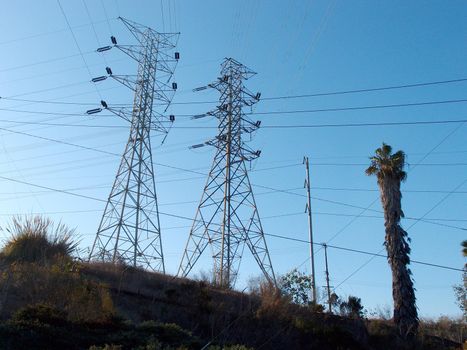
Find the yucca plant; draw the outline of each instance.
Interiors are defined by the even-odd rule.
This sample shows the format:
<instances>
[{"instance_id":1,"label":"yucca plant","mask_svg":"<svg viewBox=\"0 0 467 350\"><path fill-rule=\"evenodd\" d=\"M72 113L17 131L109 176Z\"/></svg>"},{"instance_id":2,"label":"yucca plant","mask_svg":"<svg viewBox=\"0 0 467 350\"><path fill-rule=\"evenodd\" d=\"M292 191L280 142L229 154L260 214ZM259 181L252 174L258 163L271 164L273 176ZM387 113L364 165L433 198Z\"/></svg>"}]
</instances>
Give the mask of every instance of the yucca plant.
<instances>
[{"instance_id":1,"label":"yucca plant","mask_svg":"<svg viewBox=\"0 0 467 350\"><path fill-rule=\"evenodd\" d=\"M21 216L13 218L12 222L1 230L8 233L10 237L0 252L0 259L8 263L17 262L24 262L49 263L61 258L71 258L72 253L76 250L79 242L75 238L75 229L70 229L65 225L59 222L56 226L50 219L39 216Z\"/></svg>"}]
</instances>

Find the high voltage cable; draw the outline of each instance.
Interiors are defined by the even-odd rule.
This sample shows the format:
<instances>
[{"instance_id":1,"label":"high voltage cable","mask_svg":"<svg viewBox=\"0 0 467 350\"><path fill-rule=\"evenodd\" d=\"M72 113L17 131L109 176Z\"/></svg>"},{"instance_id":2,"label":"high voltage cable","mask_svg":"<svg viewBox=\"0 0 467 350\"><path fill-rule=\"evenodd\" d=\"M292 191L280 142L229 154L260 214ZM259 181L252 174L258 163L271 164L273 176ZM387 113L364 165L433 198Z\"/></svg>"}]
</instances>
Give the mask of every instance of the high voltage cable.
<instances>
[{"instance_id":1,"label":"high voltage cable","mask_svg":"<svg viewBox=\"0 0 467 350\"><path fill-rule=\"evenodd\" d=\"M371 88L363 89L347 90L326 92L320 93L315 93L299 95L286 95L282 96L262 97L261 100L264 101L272 100L291 99L336 95L359 93L376 91L380 91L398 89L418 87L436 85L452 83L465 82L467 81L467 78L461 78L457 79L445 80L439 81L435 81L411 84L395 85L391 86ZM178 105L186 105L205 104L218 103L218 101L188 101L184 102L174 102L171 104ZM74 55L70 56L65 56L61 58L54 59L52 60L63 59L77 56L79 55ZM47 61L36 63L31 64L33 65L43 63L47 63ZM83 103L83 105L93 105L93 103ZM94 51L85 52L85 54L94 52ZM41 103L43 102L39 100L34 102ZM1 72L5 70L0 70Z\"/></svg>"},{"instance_id":2,"label":"high voltage cable","mask_svg":"<svg viewBox=\"0 0 467 350\"><path fill-rule=\"evenodd\" d=\"M263 100L267 100L290 99L303 98L324 96L349 94L380 91L419 87L425 86L446 84L453 83L466 82L467 78L458 78L460 79L455 79L436 81L418 83L398 85L386 86L380 87L359 89L349 90L336 91L317 93L305 94L299 95L285 96L267 97L261 99Z\"/></svg>"},{"instance_id":3,"label":"high voltage cable","mask_svg":"<svg viewBox=\"0 0 467 350\"><path fill-rule=\"evenodd\" d=\"M70 29L68 28L64 28L58 30L40 33L27 36L20 38L13 39L0 42L0 45L3 45L25 40L37 38L37 37L50 35L67 31ZM73 29L77 29L85 27L87 27L91 24L80 24L82 25L77 25L72 27ZM103 23L107 20L98 20L100 21L95 21L94 24L98 24ZM114 18L111 19L114 20Z\"/></svg>"},{"instance_id":4,"label":"high voltage cable","mask_svg":"<svg viewBox=\"0 0 467 350\"><path fill-rule=\"evenodd\" d=\"M65 190L58 189L46 186L39 185L28 182L6 177L0 175L0 179L6 180L30 186L49 190L60 193L66 194L77 197L101 202L106 203L107 201L102 199L90 196L80 194ZM340 247L332 245L327 245L328 247L374 256L378 256L387 257L381 254L363 251L344 247ZM415 260L411 260L413 263L427 265L432 267L436 267L446 269L457 271L462 271L464 270L452 267L429 263L419 261ZM279 235L275 234L271 234L265 233L265 235L278 238L290 240L297 241L310 244L310 242L306 240ZM187 217L180 215L160 212L161 215L192 221L192 218ZM324 245L319 243L313 243L319 245Z\"/></svg>"},{"instance_id":5,"label":"high voltage cable","mask_svg":"<svg viewBox=\"0 0 467 350\"><path fill-rule=\"evenodd\" d=\"M298 95L290 95L266 97L261 98L261 100L271 100L294 99L325 96L350 94L379 91L400 89L436 85L446 84L453 83L466 82L467 78L460 78L458 79L444 80L418 83L387 86L371 88L348 90L334 91L318 93L314 93ZM190 102L176 102L173 104L205 104L218 103L218 101L194 101Z\"/></svg>"},{"instance_id":6,"label":"high voltage cable","mask_svg":"<svg viewBox=\"0 0 467 350\"><path fill-rule=\"evenodd\" d=\"M31 137L41 139L47 141L54 142L74 147L76 147L97 152L114 156L120 156L116 153L107 151L92 147L85 146L65 141L36 135L20 131L13 130L6 128L1 128L0 126L0 130L8 132ZM457 166L462 166L467 165L467 163L430 163L426 164L420 164L418 165L437 166L450 166L448 165ZM207 175L204 173L193 170L172 166L156 163L156 164L164 166L178 170L195 173L201 175ZM261 171L284 168L297 166L299 164L297 163L292 164L274 167L257 169L252 171ZM334 165L339 166L344 164L334 163L324 163L321 165ZM304 195L295 193L288 191L287 193L295 195L304 196ZM256 185L256 186L265 188L272 189L264 186ZM359 209L363 209L364 207L352 206ZM352 164L355 165L364 166L367 164ZM448 192L451 193L464 193L455 191L456 192ZM321 188L322 189L335 189L333 188ZM314 199L323 200L319 198L313 197ZM443 191L433 191L435 192L439 192L443 193ZM360 189L350 189L353 190L362 190ZM337 190L343 190L341 189L335 188ZM319 166L319 163L314 164ZM372 191L371 189L366 191ZM416 192L422 192L421 190ZM78 125L72 125L75 126L80 126ZM316 189L321 189L316 187ZM348 163L344 165L348 165Z\"/></svg>"},{"instance_id":7,"label":"high voltage cable","mask_svg":"<svg viewBox=\"0 0 467 350\"><path fill-rule=\"evenodd\" d=\"M66 22L73 39L76 46L85 66L88 72L90 78L92 81L93 76L86 60L79 44L71 26L64 10L60 2L60 0L57 0L57 2ZM102 96L98 89L96 84L93 84L99 97L102 99Z\"/></svg>"},{"instance_id":8,"label":"high voltage cable","mask_svg":"<svg viewBox=\"0 0 467 350\"><path fill-rule=\"evenodd\" d=\"M464 185L467 181L467 179L466 179L463 181L457 186L452 191L442 198L431 208L427 211L425 213L422 217L417 220L409 227L408 227L406 231L407 231L417 224L418 222L423 221L425 221L422 219L442 203L456 190ZM375 256L373 256L361 265L343 280L335 287L334 286L334 290L341 286L344 283L352 277L366 266L373 260ZM379 254L385 249L384 247L377 253ZM463 272L465 271L463 270L459 270Z\"/></svg>"},{"instance_id":9,"label":"high voltage cable","mask_svg":"<svg viewBox=\"0 0 467 350\"><path fill-rule=\"evenodd\" d=\"M272 129L317 128L357 127L399 126L402 125L421 125L444 124L466 123L467 119L457 119L453 120L430 120L407 122L392 122L370 123L360 123L324 124L292 125L264 125L260 127L263 129ZM43 125L47 126L66 127L100 128L122 128L122 126L116 125L99 125L85 124L55 123L34 122L6 120L0 120L1 121L22 124ZM88 115L84 113L76 113L42 112L23 110L16 110L5 108L0 108L0 111L4 111L21 113L32 114L68 116L74 116L87 117ZM173 126L172 129L217 129L217 127L211 126ZM99 115L99 117L113 117L113 115Z\"/></svg>"},{"instance_id":10,"label":"high voltage cable","mask_svg":"<svg viewBox=\"0 0 467 350\"><path fill-rule=\"evenodd\" d=\"M293 114L316 113L347 111L361 110L378 109L395 108L408 107L432 105L445 104L450 104L463 103L467 102L467 99L454 99L450 100L446 100L430 101L406 103L379 105L373 105L349 107L340 107L316 109L293 110L275 111L254 112L244 113L247 115L270 115ZM33 93L26 93L8 97L3 97L1 98L7 100L19 96ZM179 117L193 117L195 114L178 114ZM44 103L42 100L30 100L31 102L38 103ZM88 83L88 81L84 82L74 83L79 84ZM81 105L90 105L92 104L84 103ZM97 101L94 105L98 105ZM59 102L56 104L63 104ZM78 105L81 103L74 103ZM11 111L15 111L13 108ZM38 92L45 91L43 90Z\"/></svg>"},{"instance_id":11,"label":"high voltage cable","mask_svg":"<svg viewBox=\"0 0 467 350\"><path fill-rule=\"evenodd\" d=\"M77 102L63 102L59 101L41 100L22 99L5 97L0 97L0 99L12 101L25 102L33 103L34 104L39 103L48 104L65 105L69 105L90 106L95 106L98 104L95 102L91 103ZM118 106L122 106L122 105L126 106L130 106L132 104L112 104L113 106L117 105Z\"/></svg>"},{"instance_id":12,"label":"high voltage cable","mask_svg":"<svg viewBox=\"0 0 467 350\"><path fill-rule=\"evenodd\" d=\"M315 186L310 187L315 190L322 190L341 191L345 191L366 192L379 192L379 190L377 189L359 188L337 187L329 187ZM405 189L401 192L408 193L447 193L451 191L441 190L409 190ZM460 194L467 194L467 191L457 191L453 193Z\"/></svg>"},{"instance_id":13,"label":"high voltage cable","mask_svg":"<svg viewBox=\"0 0 467 350\"><path fill-rule=\"evenodd\" d=\"M23 132L19 131L16 131L4 128L0 128L2 130L13 133L40 139L43 140L53 142L83 149L97 152L105 154L119 157L120 155L116 153L103 150L95 148L72 143L60 140L44 137ZM326 202L338 205L371 211L373 212L382 213L381 211L371 209L347 203L326 199L313 196L312 198L315 200ZM160 163L153 163L158 165L174 169L180 170L205 176L205 173L194 170L186 169L174 166L172 166ZM254 186L271 190L275 190L279 192L286 193L297 196L306 197L304 194L299 194L289 191L279 190L266 186L261 185L257 185L251 184ZM421 218L420 220L427 223L440 225L447 226L442 224L435 223L431 221L424 220ZM465 230L464 228L460 228L461 230Z\"/></svg>"},{"instance_id":14,"label":"high voltage cable","mask_svg":"<svg viewBox=\"0 0 467 350\"><path fill-rule=\"evenodd\" d=\"M387 256L379 253L375 253L356 249L338 246L328 244L324 243L317 243L313 242L313 245L322 246L320 247L328 246L326 247L342 250L361 254L370 255L374 257L382 257L387 258ZM457 268L443 265L442 265L425 262L417 260L411 260L412 263L417 264L425 265L434 267L446 269L450 270L463 272L465 270ZM274 234L265 233L265 235L282 239L304 243L310 244L310 241L302 239L290 237Z\"/></svg>"},{"instance_id":15,"label":"high voltage cable","mask_svg":"<svg viewBox=\"0 0 467 350\"><path fill-rule=\"evenodd\" d=\"M84 69L87 68L83 65L79 66L77 66L50 72L32 75L24 77L18 78L13 79L5 81L0 81L0 85L5 85L15 83L21 81L29 80L38 78L47 77L54 75L56 75L68 72L73 71ZM109 63L114 63L123 61L126 58L117 58L109 61ZM97 66L102 67L102 63L95 63L93 64L89 64L89 67L95 67ZM34 102L36 101L32 101L30 102ZM40 103L42 102L37 102Z\"/></svg>"},{"instance_id":16,"label":"high voltage cable","mask_svg":"<svg viewBox=\"0 0 467 350\"><path fill-rule=\"evenodd\" d=\"M254 112L246 113L244 114L251 115L264 115L287 114L294 114L313 113L330 112L347 111L362 110L377 109L394 108L407 107L420 106L442 104L463 103L467 102L467 99L455 99L453 100L429 101L422 102L406 103L395 104L379 105L367 106L345 107L330 108L314 109L302 110L280 111Z\"/></svg>"},{"instance_id":17,"label":"high voltage cable","mask_svg":"<svg viewBox=\"0 0 467 350\"><path fill-rule=\"evenodd\" d=\"M357 209L361 209L365 211L369 211L382 214L384 212L377 210L363 207L351 204L338 201L331 200L323 198L312 196L312 199L333 204L343 206L349 207ZM439 223L422 218L418 218L406 217L407 220L414 220L421 221L426 223L435 225L448 227L465 231L467 230L467 228L450 225ZM306 198L306 194L301 194L284 190L274 189L278 192L289 194ZM273 188L266 186L255 184L251 184L254 186L267 189L274 190ZM360 218L362 213L355 216L355 218ZM344 230L340 230L339 233L340 233ZM347 225L344 227L346 228L349 226ZM451 194L454 192L450 192Z\"/></svg>"},{"instance_id":18,"label":"high voltage cable","mask_svg":"<svg viewBox=\"0 0 467 350\"><path fill-rule=\"evenodd\" d=\"M0 72L5 72L34 66L44 64L55 62L68 59L69 58L77 57L81 56L81 54L85 55L93 53L95 53L95 49L91 51L86 51L81 53L70 55L63 56L36 62L7 68L0 69Z\"/></svg>"},{"instance_id":19,"label":"high voltage cable","mask_svg":"<svg viewBox=\"0 0 467 350\"><path fill-rule=\"evenodd\" d=\"M415 165L407 171L409 172L413 171L413 169L419 165L427 158L441 145L448 139L456 132L466 124L464 123L460 123L444 137L433 147L427 152L423 156ZM367 211L373 211L369 208L371 208L375 202L377 202L378 198L375 198L366 208L362 208L363 210L343 227L330 238L327 242L328 243L333 240L348 228L354 222L359 218ZM345 281L349 278L354 274L360 270L359 268L347 278L346 277ZM452 225L440 224L436 223L436 225L449 227ZM423 217L419 219L427 222L426 220L423 220ZM360 267L363 268L366 264L366 263ZM459 229L464 230L464 227ZM368 263L372 260L370 259L367 263ZM416 221L414 224L418 223Z\"/></svg>"},{"instance_id":20,"label":"high voltage cable","mask_svg":"<svg viewBox=\"0 0 467 350\"><path fill-rule=\"evenodd\" d=\"M79 82L71 83L53 87L49 88L46 88L29 92L23 93L18 94L7 97L0 97L0 99L14 98L17 97L31 95L44 92L52 91L74 86L87 84L90 82L88 81L81 81ZM13 111L14 113L14 110L10 110Z\"/></svg>"}]
</instances>

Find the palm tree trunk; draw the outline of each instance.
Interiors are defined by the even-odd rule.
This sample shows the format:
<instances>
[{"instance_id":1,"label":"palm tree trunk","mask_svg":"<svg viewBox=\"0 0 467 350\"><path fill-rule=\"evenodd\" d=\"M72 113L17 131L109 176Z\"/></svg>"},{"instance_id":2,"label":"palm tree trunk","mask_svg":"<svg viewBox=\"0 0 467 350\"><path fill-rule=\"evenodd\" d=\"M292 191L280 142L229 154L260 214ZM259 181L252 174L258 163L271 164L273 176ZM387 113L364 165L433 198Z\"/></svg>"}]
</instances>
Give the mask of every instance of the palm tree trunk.
<instances>
[{"instance_id":1,"label":"palm tree trunk","mask_svg":"<svg viewBox=\"0 0 467 350\"><path fill-rule=\"evenodd\" d=\"M399 329L400 333L403 337L408 337L417 333L419 323L416 305L416 301L411 272L407 265L410 263L410 247L406 240L410 240L407 234L400 225L400 219L404 216L401 206L401 201L402 195L400 189L401 180L398 178L390 176L386 176L378 179L385 220L385 244L392 273L392 286L394 305L394 322Z\"/></svg>"}]
</instances>

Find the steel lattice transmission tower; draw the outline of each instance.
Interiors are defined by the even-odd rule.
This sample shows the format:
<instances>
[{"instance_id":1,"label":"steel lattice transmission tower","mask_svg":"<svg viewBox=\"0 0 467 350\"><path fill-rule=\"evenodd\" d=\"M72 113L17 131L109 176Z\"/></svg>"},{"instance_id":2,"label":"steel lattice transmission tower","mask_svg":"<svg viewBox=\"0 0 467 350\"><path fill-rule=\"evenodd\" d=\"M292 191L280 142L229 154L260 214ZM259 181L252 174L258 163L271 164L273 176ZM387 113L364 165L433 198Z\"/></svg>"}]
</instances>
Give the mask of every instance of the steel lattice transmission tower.
<instances>
[{"instance_id":1,"label":"steel lattice transmission tower","mask_svg":"<svg viewBox=\"0 0 467 350\"><path fill-rule=\"evenodd\" d=\"M251 107L260 99L260 92L255 95L248 91L244 85L244 81L256 74L247 67L231 58L226 58L221 66L221 77L213 83L194 90L197 91L212 88L220 92L219 105L214 111L192 117L195 119L210 115L218 119L218 135L213 139L203 144L191 146L195 148L210 144L216 148L216 152L190 233L178 272L182 276L187 276L209 244L214 262L214 282L220 286L229 287L235 284L243 251L246 244L265 276L270 282L275 283L275 277L247 170L246 163L260 156L260 151L252 151L241 138L245 134L250 134L259 128L260 122L252 122L243 111L244 107Z\"/></svg>"},{"instance_id":2,"label":"steel lattice transmission tower","mask_svg":"<svg viewBox=\"0 0 467 350\"><path fill-rule=\"evenodd\" d=\"M114 75L110 67L106 68L107 76L95 77L92 82L98 82L110 77L120 82L134 91L134 100L132 108L110 108L105 101L101 101L102 107L88 111L89 115L106 109L131 123L130 133L113 186L108 199L90 254L90 259L125 263L165 273L158 208L155 184L150 135L155 132L165 136L174 120L174 115L164 116L177 87L176 83L170 83L179 56L178 52L173 53L179 33L160 33L152 29L122 18L120 18L136 39L137 45L118 45L115 37L111 37L113 45L99 48L98 52L107 51L113 47L117 48L138 62L137 76L121 75Z\"/></svg>"}]
</instances>

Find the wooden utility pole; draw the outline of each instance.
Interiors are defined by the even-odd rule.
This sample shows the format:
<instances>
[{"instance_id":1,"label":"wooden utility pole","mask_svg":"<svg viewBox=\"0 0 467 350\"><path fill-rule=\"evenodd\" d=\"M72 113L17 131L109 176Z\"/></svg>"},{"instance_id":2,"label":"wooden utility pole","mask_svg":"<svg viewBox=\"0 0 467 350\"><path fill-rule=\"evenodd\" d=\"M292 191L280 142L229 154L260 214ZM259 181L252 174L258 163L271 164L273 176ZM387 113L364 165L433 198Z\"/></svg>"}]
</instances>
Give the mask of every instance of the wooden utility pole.
<instances>
[{"instance_id":1,"label":"wooden utility pole","mask_svg":"<svg viewBox=\"0 0 467 350\"><path fill-rule=\"evenodd\" d=\"M325 266L326 282L328 298L328 301L329 313L332 313L331 296L329 280L328 260L327 257L327 244L324 243L323 245L324 249L325 261Z\"/></svg>"},{"instance_id":2,"label":"wooden utility pole","mask_svg":"<svg viewBox=\"0 0 467 350\"><path fill-rule=\"evenodd\" d=\"M317 302L316 291L315 271L314 256L313 234L312 225L311 201L310 181L309 168L309 160L307 156L305 156L303 162L306 168L306 173L305 186L307 190L307 199L306 210L305 210L308 214L309 231L310 251L311 270L312 284L312 300L315 304Z\"/></svg>"}]
</instances>

